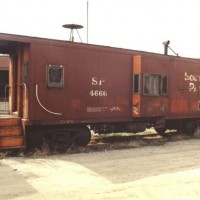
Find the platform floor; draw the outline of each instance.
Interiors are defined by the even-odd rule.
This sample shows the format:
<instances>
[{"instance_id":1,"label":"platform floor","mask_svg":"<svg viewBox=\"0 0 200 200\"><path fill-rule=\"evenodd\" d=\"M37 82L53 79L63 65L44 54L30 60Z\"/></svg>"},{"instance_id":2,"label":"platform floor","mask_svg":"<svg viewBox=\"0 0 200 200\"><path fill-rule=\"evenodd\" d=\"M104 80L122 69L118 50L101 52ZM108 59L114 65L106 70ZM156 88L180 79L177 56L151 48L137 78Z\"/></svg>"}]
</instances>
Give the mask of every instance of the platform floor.
<instances>
[{"instance_id":1,"label":"platform floor","mask_svg":"<svg viewBox=\"0 0 200 200\"><path fill-rule=\"evenodd\" d=\"M0 102L0 115L5 115L9 114L9 106L8 102Z\"/></svg>"},{"instance_id":2,"label":"platform floor","mask_svg":"<svg viewBox=\"0 0 200 200\"><path fill-rule=\"evenodd\" d=\"M0 119L4 119L13 118L19 118L19 117L8 114L4 114L0 113Z\"/></svg>"}]
</instances>

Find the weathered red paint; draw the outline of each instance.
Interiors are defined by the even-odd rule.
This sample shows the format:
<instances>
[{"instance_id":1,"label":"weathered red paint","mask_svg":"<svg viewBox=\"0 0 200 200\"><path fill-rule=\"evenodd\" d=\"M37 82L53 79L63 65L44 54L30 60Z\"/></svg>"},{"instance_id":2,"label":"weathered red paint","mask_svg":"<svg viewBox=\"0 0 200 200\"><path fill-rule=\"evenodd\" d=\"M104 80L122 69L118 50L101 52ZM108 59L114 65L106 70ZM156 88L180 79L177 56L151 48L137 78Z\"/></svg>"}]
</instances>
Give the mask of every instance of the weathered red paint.
<instances>
[{"instance_id":1,"label":"weathered red paint","mask_svg":"<svg viewBox=\"0 0 200 200\"><path fill-rule=\"evenodd\" d=\"M200 88L200 60L169 56L151 53L114 48L94 45L75 43L64 41L29 37L6 34L0 34L0 53L5 53L10 55L11 64L9 69L10 75L10 97L9 101L10 109L10 114L14 114L22 119L24 127L28 125L82 124L91 124L111 122L150 122L155 119L162 121L176 119L199 118L200 108L199 96ZM160 78L167 77L167 95L144 95L144 76L150 74L159 75ZM54 65L62 66L64 76L63 87L51 87L47 86L47 66ZM139 91L134 94L133 87L133 76L138 73L139 81Z\"/></svg>"},{"instance_id":2,"label":"weathered red paint","mask_svg":"<svg viewBox=\"0 0 200 200\"><path fill-rule=\"evenodd\" d=\"M17 110L21 118L26 118L29 122L44 123L77 123L88 122L125 121L130 121L134 119L132 115L132 102L134 98L139 99L140 109L140 117L163 116L181 115L196 114L200 113L197 108L198 100L193 93L188 93L188 82L184 81L185 72L192 74L198 73L199 60L195 60L135 51L83 44L69 42L4 34L0 34L0 51L9 53L15 50L19 55L17 69L13 68L18 75L13 82L18 82L18 86L13 93L17 93L17 97L13 94L11 98L16 98L17 102L13 99L12 107L12 111ZM169 94L164 97L153 97L145 96L141 94L139 98L133 95L132 98L132 73L139 73L166 74L169 78L168 88ZM58 64L64 66L64 88L47 88L46 83L46 64ZM27 88L20 86L22 69L19 67L28 62L28 81ZM41 101L47 109L63 115L54 115L50 114L41 108L38 103L36 97L36 85L38 85L38 94ZM9 41L8 45L5 41Z\"/></svg>"}]
</instances>

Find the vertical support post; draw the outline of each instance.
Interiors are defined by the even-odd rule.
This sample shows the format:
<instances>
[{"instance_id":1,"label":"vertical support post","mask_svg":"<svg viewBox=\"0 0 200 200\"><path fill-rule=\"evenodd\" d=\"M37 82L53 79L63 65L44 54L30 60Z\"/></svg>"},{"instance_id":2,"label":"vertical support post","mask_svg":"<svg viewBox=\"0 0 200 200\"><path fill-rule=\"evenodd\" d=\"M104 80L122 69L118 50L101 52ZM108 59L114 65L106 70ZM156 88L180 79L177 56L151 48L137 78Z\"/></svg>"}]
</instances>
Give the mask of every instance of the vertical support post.
<instances>
[{"instance_id":1,"label":"vertical support post","mask_svg":"<svg viewBox=\"0 0 200 200\"><path fill-rule=\"evenodd\" d=\"M169 39L168 41L163 42L164 48L164 55L168 55L168 46L170 43Z\"/></svg>"},{"instance_id":2,"label":"vertical support post","mask_svg":"<svg viewBox=\"0 0 200 200\"><path fill-rule=\"evenodd\" d=\"M89 2L87 0L87 44L88 42L88 36L89 32L88 34L89 26Z\"/></svg>"}]
</instances>

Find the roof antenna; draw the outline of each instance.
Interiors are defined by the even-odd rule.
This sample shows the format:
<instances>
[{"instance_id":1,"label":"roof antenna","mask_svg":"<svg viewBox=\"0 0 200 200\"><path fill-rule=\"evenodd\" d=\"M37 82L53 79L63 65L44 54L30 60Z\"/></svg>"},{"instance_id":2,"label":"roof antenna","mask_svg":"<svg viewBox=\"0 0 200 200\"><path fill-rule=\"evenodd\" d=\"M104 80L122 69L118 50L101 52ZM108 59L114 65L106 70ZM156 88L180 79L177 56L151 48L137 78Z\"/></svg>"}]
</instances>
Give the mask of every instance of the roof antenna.
<instances>
[{"instance_id":1,"label":"roof antenna","mask_svg":"<svg viewBox=\"0 0 200 200\"><path fill-rule=\"evenodd\" d=\"M170 42L168 39L166 42L165 40L162 44L164 45L164 55L168 55L168 48L177 56L179 56L178 53L177 53L170 47L169 46Z\"/></svg>"},{"instance_id":2,"label":"roof antenna","mask_svg":"<svg viewBox=\"0 0 200 200\"><path fill-rule=\"evenodd\" d=\"M87 44L89 40L89 38L88 33L89 35L88 31L89 33L89 2L87 0Z\"/></svg>"},{"instance_id":3,"label":"roof antenna","mask_svg":"<svg viewBox=\"0 0 200 200\"><path fill-rule=\"evenodd\" d=\"M80 29L84 27L82 25L74 24L66 24L62 26L65 28L71 29L70 34L70 36L69 41L74 42L74 31L75 29L77 33L81 42L82 42L82 40L79 34L78 29Z\"/></svg>"}]
</instances>

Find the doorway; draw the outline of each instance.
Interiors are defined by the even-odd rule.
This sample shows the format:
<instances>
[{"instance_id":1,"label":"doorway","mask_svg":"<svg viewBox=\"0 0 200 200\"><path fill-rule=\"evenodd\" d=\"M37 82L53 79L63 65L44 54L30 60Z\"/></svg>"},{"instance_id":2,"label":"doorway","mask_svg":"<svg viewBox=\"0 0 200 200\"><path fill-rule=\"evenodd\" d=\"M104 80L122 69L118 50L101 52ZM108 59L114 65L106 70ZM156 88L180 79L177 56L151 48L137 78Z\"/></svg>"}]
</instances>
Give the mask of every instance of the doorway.
<instances>
[{"instance_id":1,"label":"doorway","mask_svg":"<svg viewBox=\"0 0 200 200\"><path fill-rule=\"evenodd\" d=\"M23 42L24 38L22 37L18 38L23 41L14 41L16 40L15 36L9 36L10 40L4 35L0 35L0 115L8 114L12 116L23 118L27 118L28 114L28 80L30 44L31 43Z\"/></svg>"},{"instance_id":2,"label":"doorway","mask_svg":"<svg viewBox=\"0 0 200 200\"><path fill-rule=\"evenodd\" d=\"M8 114L9 112L9 57L7 56L0 56L0 114Z\"/></svg>"}]
</instances>

